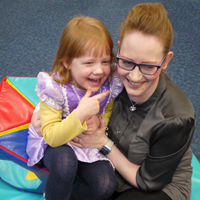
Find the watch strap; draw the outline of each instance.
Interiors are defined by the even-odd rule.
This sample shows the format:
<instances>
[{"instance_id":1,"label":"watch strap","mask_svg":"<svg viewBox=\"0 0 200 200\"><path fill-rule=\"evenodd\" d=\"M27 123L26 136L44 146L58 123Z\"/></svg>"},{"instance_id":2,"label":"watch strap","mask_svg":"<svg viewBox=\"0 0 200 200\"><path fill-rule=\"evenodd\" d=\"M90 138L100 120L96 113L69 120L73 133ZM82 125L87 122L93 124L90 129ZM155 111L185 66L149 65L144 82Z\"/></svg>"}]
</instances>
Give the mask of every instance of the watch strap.
<instances>
[{"instance_id":1,"label":"watch strap","mask_svg":"<svg viewBox=\"0 0 200 200\"><path fill-rule=\"evenodd\" d=\"M100 153L105 156L106 156L110 153L111 149L114 144L114 142L113 141L109 139L109 141L99 150L99 154Z\"/></svg>"}]
</instances>

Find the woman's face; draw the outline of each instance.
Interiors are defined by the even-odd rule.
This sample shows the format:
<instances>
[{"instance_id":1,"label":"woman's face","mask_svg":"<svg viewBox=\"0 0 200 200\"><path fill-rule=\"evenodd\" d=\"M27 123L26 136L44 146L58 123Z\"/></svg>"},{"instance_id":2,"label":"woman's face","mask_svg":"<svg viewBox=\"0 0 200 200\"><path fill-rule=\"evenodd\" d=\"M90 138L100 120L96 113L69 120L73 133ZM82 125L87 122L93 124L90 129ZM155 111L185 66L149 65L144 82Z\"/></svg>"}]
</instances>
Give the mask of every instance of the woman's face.
<instances>
[{"instance_id":1,"label":"woman's face","mask_svg":"<svg viewBox=\"0 0 200 200\"><path fill-rule=\"evenodd\" d=\"M121 45L119 42L120 50L118 56L123 58L128 59L138 64L151 64L160 65L165 55L163 53L164 48L162 43L157 37L150 35L144 34L138 31L126 33L123 39ZM128 71L121 69L118 65L118 73L120 77L121 81L122 81L131 100L138 103L142 103L149 99L154 92L158 84L159 80L159 76L162 70L167 68L167 63L169 62L164 62L159 70L153 75L143 75L140 71L137 65L132 71Z\"/></svg>"}]
</instances>

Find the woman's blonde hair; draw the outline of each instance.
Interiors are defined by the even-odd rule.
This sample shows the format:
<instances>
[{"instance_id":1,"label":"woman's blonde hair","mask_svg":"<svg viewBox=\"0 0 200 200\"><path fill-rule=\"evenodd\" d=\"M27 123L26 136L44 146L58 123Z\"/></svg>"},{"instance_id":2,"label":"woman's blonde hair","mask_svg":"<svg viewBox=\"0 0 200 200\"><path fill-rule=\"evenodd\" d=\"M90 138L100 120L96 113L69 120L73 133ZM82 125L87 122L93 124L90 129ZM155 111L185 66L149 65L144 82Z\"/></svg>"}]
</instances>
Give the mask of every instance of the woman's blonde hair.
<instances>
[{"instance_id":1,"label":"woman's blonde hair","mask_svg":"<svg viewBox=\"0 0 200 200\"><path fill-rule=\"evenodd\" d=\"M172 25L168 16L168 12L165 7L162 3L142 3L133 7L129 12L126 19L125 20L121 27L121 37L120 39L121 43L126 33L135 30L140 31L145 34L148 34L156 36L162 40L164 47L164 55L166 55L169 51L171 47L173 38L173 30Z\"/></svg>"},{"instance_id":2,"label":"woman's blonde hair","mask_svg":"<svg viewBox=\"0 0 200 200\"><path fill-rule=\"evenodd\" d=\"M92 17L82 16L77 16L72 19L66 26L62 34L59 46L53 65L51 72L49 74L53 76L58 73L60 77L60 80L54 80L61 84L67 84L68 81L72 79L70 74L70 70L66 68L63 64L65 61L69 65L73 59L83 56L86 52L91 51L91 49L95 48L94 52L95 56L100 56L105 52L111 56L111 62L115 61L114 60L114 55L112 51L113 49L113 42L111 36L109 32L101 21L97 19Z\"/></svg>"}]
</instances>

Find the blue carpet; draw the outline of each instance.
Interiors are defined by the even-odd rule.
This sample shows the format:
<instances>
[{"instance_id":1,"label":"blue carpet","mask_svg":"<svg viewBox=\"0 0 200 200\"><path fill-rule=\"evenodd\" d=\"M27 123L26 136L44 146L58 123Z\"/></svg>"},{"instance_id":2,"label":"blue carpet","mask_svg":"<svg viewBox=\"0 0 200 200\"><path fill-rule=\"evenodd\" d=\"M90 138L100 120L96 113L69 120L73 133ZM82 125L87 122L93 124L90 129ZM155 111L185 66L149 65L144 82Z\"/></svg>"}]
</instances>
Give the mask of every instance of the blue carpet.
<instances>
[{"instance_id":1,"label":"blue carpet","mask_svg":"<svg viewBox=\"0 0 200 200\"><path fill-rule=\"evenodd\" d=\"M36 76L41 70L50 71L55 54L57 50L60 37L64 27L69 19L75 15L82 14L96 17L103 21L110 32L115 43L114 50L116 54L117 46L117 41L119 38L119 26L130 9L136 4L142 2L156 2L158 1L122 0L47 0L0 0L0 63L1 67L0 74L0 80L6 76ZM193 103L196 114L197 124L195 133L192 144L192 148L195 155L200 161L200 108L199 104L200 94L199 90L200 86L200 42L199 38L200 32L200 0L164 0L160 2L165 4L170 14L171 19L175 32L175 39L172 48L174 56L169 66L170 70L167 72L174 82L184 90L188 95Z\"/></svg>"}]
</instances>

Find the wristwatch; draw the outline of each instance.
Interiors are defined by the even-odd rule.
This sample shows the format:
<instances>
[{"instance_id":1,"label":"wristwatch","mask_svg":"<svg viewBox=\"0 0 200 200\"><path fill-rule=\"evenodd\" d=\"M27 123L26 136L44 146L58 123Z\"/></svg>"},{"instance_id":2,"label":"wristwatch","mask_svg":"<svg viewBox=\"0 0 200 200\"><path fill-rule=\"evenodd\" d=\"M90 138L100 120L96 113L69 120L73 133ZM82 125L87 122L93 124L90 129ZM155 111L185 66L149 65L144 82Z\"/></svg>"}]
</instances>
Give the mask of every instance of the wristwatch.
<instances>
[{"instance_id":1,"label":"wristwatch","mask_svg":"<svg viewBox=\"0 0 200 200\"><path fill-rule=\"evenodd\" d=\"M99 150L99 154L100 153L105 156L106 156L110 153L111 149L114 144L114 142L113 141L109 139L109 141Z\"/></svg>"}]
</instances>

